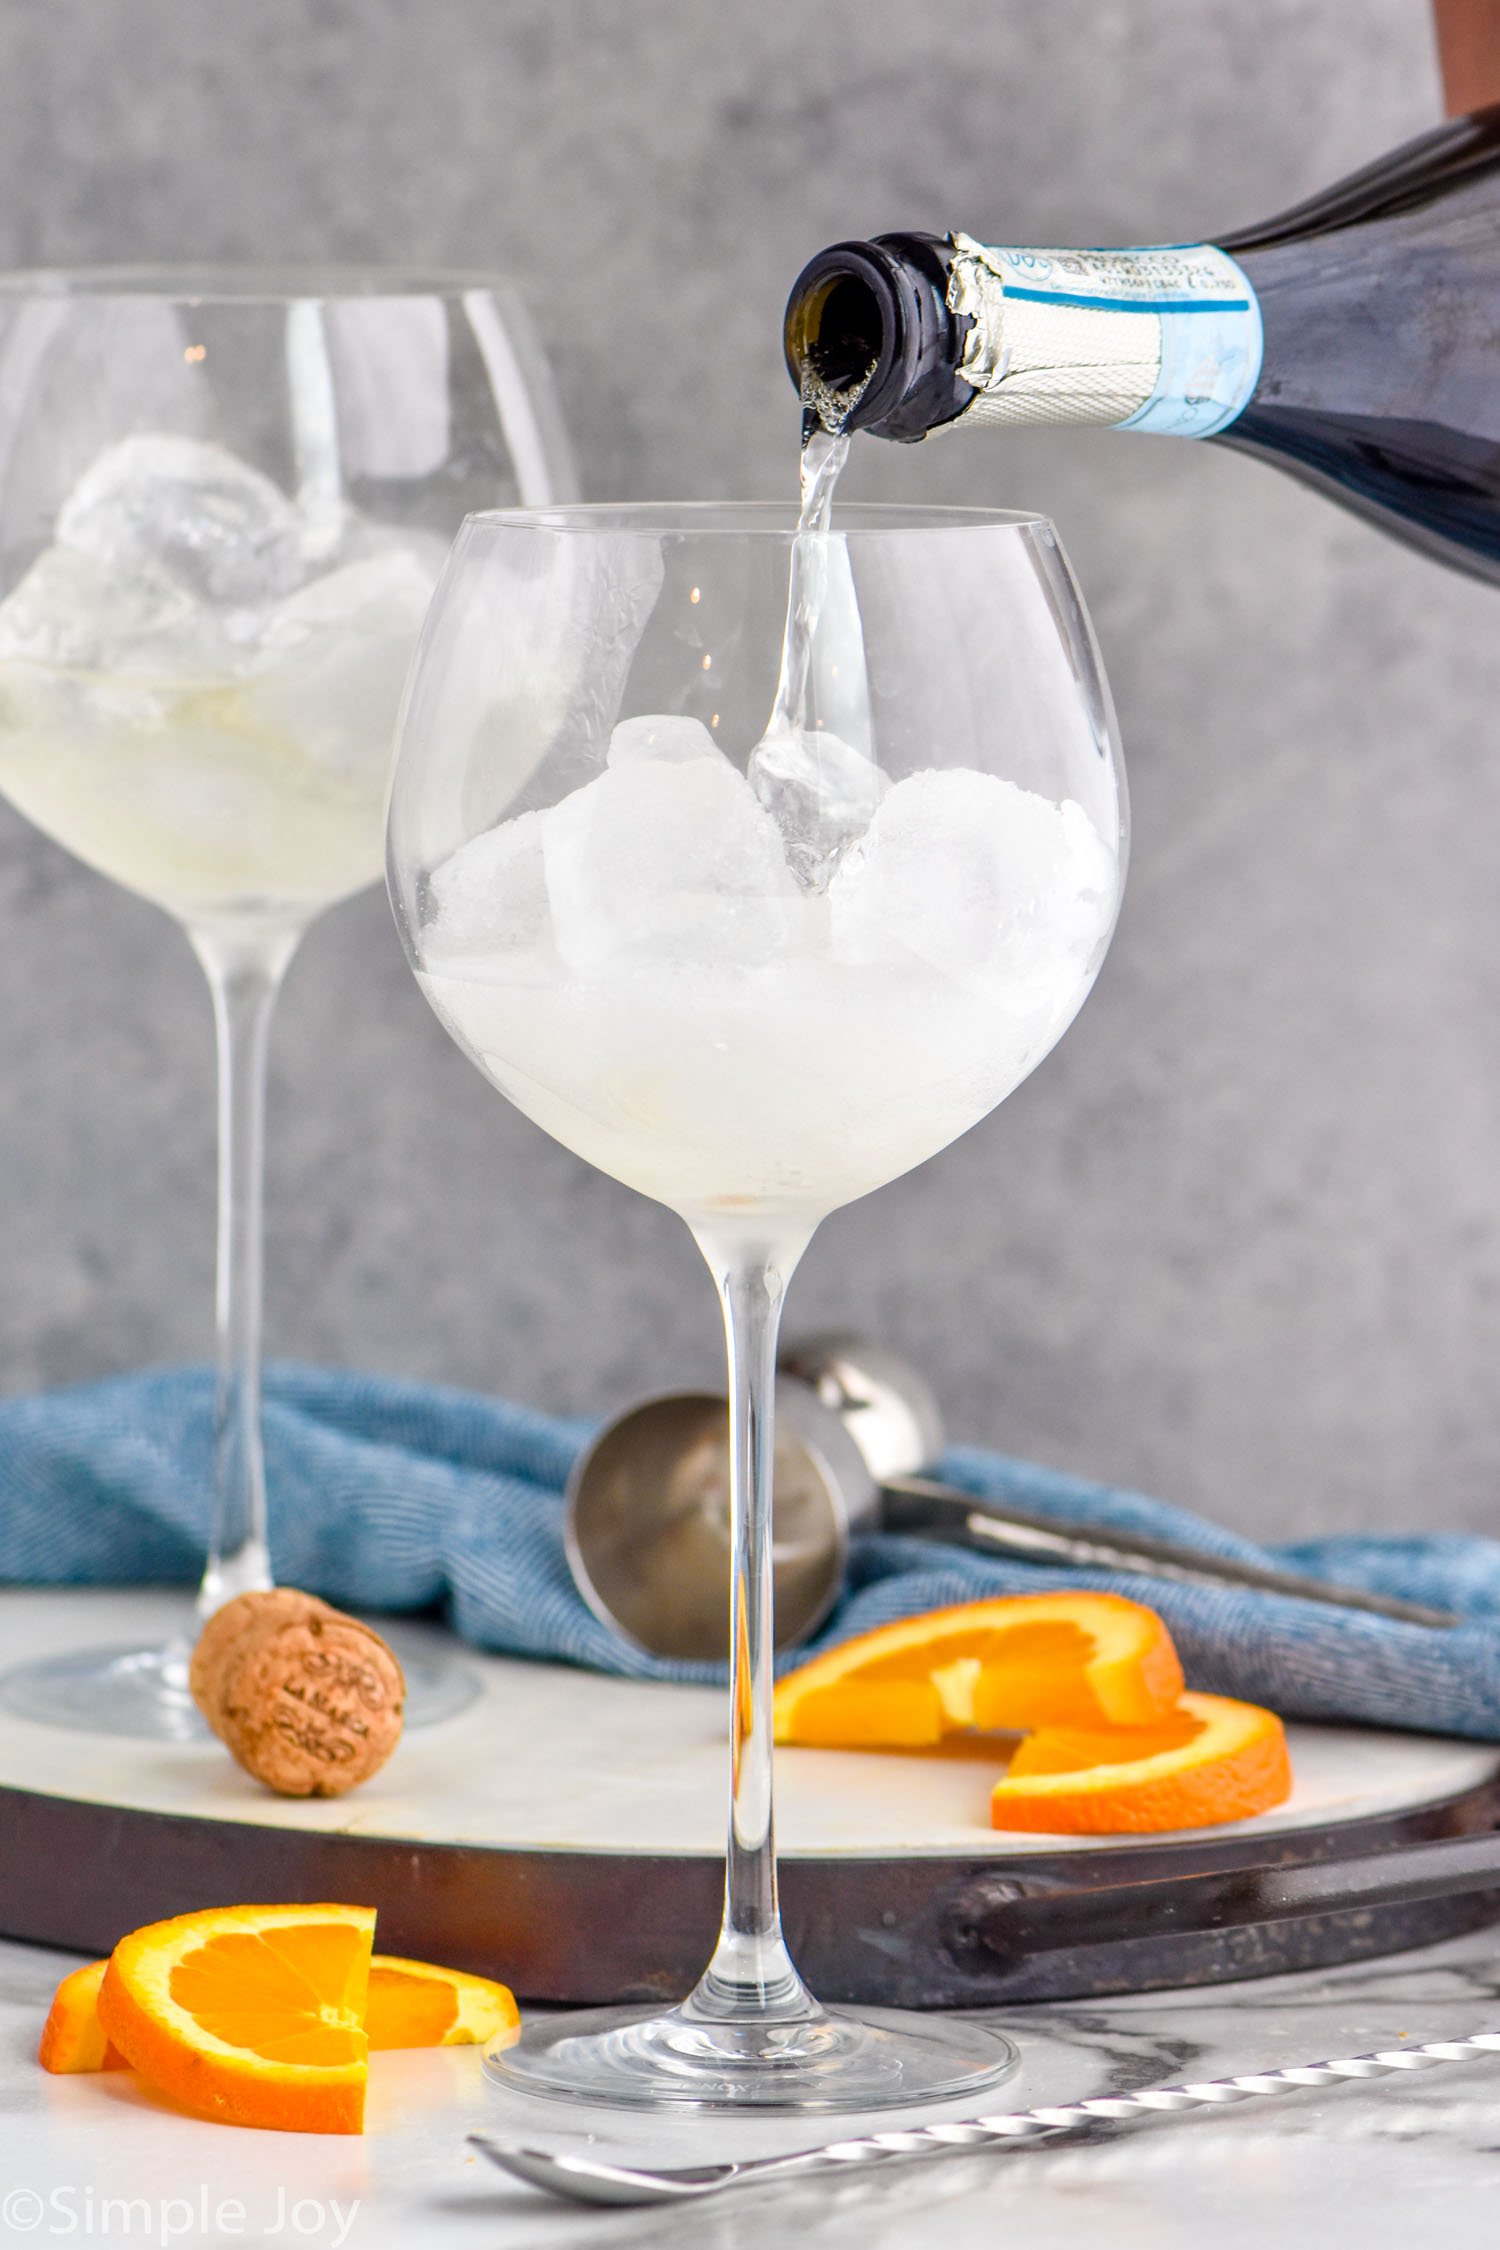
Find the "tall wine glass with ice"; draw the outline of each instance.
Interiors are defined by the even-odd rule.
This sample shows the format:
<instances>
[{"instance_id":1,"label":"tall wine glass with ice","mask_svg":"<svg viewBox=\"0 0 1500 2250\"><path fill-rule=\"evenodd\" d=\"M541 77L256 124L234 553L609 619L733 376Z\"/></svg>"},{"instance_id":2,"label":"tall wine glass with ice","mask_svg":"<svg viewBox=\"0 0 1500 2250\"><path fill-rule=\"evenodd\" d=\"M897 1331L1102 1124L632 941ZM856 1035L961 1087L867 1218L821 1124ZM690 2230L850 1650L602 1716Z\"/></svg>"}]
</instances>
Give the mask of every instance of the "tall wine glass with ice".
<instances>
[{"instance_id":1,"label":"tall wine glass with ice","mask_svg":"<svg viewBox=\"0 0 1500 2250\"><path fill-rule=\"evenodd\" d=\"M364 273L104 272L0 277L0 791L39 828L89 865L167 910L185 929L213 990L219 1057L218 1363L209 1561L199 1608L270 1582L260 1424L261 1173L266 1044L274 997L300 937L315 915L379 877L395 711L420 624L454 530L468 507L566 494L571 473L546 370L514 294L486 279ZM197 1731L182 1646L71 1651L4 1675L0 1696L33 1718L154 1737ZM463 1673L413 1681L433 1709Z\"/></svg>"},{"instance_id":2,"label":"tall wine glass with ice","mask_svg":"<svg viewBox=\"0 0 1500 2250\"><path fill-rule=\"evenodd\" d=\"M423 991L457 1042L510 1100L570 1150L682 1214L720 1290L729 1352L734 1527L730 1827L723 1934L703 1980L679 2009L548 2025L492 2064L498 2075L543 2091L644 2105L870 2107L962 2093L1008 2067L1005 2044L977 2024L823 2011L800 1983L779 1931L771 1809L770 1468L776 1327L787 1282L820 1219L935 1154L999 1104L1056 1043L1086 996L1110 941L1124 875L1125 793L1107 692L1082 602L1051 527L1038 517L952 510L847 508L823 531L774 506L564 509L477 516L465 526L430 613L408 695L390 811L389 872L398 920Z\"/></svg>"}]
</instances>

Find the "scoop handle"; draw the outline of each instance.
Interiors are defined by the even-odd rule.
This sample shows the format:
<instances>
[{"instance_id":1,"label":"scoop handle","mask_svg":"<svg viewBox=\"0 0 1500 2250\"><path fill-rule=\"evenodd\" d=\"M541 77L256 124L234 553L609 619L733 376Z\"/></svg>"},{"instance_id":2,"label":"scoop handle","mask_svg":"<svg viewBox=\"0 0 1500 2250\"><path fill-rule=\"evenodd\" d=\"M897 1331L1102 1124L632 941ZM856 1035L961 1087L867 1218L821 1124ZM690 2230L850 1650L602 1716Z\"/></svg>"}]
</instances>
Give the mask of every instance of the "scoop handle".
<instances>
[{"instance_id":1,"label":"scoop handle","mask_svg":"<svg viewBox=\"0 0 1500 2250\"><path fill-rule=\"evenodd\" d=\"M1119 1572L1175 1582L1240 1586L1293 1599L1359 1611L1415 1626L1449 1630L1464 1622L1454 1613L1375 1592L1333 1584L1306 1575L1203 1551L1179 1542L1039 1516L978 1497L924 1476L905 1475L886 1479L880 1489L878 1521L882 1529L931 1538L1028 1561Z\"/></svg>"}]
</instances>

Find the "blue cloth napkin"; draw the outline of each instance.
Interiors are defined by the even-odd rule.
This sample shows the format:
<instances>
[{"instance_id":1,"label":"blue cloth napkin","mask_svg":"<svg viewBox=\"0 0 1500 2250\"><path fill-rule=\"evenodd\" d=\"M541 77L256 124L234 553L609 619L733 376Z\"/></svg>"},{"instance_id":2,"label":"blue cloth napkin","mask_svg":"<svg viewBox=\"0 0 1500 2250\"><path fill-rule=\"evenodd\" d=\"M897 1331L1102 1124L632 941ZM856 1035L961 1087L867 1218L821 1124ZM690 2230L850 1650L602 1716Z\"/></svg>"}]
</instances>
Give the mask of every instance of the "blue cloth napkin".
<instances>
[{"instance_id":1,"label":"blue cloth napkin","mask_svg":"<svg viewBox=\"0 0 1500 2250\"><path fill-rule=\"evenodd\" d=\"M650 1679L716 1680L723 1667L663 1662L636 1652L595 1619L574 1590L562 1546L562 1488L592 1426L468 1392L338 1370L282 1365L267 1370L264 1428L275 1576L354 1609L412 1610L445 1603L457 1632L480 1647ZM1146 1601L1167 1619L1192 1685L1268 1704L1287 1716L1371 1723L1500 1741L1500 1542L1459 1534L1328 1537L1265 1549L1173 1506L978 1449L953 1448L940 1467L952 1483L1032 1512L1179 1539L1214 1554L1276 1563L1346 1584L1405 1595L1463 1614L1461 1628L1435 1631L1265 1594L994 1560L916 1538L876 1533L856 1541L846 1593L813 1649L898 1617L983 1596L1092 1584ZM0 1403L0 1580L32 1584L194 1583L201 1569L208 1520L212 1379L205 1369L164 1369Z\"/></svg>"}]
</instances>

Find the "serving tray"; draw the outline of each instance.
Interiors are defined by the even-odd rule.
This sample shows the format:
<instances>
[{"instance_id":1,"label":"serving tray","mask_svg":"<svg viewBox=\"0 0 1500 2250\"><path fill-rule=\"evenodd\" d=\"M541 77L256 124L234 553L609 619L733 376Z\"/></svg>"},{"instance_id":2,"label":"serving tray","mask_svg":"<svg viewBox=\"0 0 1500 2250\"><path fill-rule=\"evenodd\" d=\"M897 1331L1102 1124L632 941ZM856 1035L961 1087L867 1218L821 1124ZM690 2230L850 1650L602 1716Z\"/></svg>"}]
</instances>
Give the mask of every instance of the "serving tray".
<instances>
[{"instance_id":1,"label":"serving tray","mask_svg":"<svg viewBox=\"0 0 1500 2250\"><path fill-rule=\"evenodd\" d=\"M567 1667L477 1656L434 1627L401 1623L402 1637L456 1653L479 1674L480 1694L457 1717L408 1736L384 1772L344 1800L279 1800L240 1773L217 1742L152 1744L43 1726L0 1709L0 1934L97 1954L136 1924L199 1906L244 1901L343 1899L378 1907L380 1948L500 1975L530 2000L592 2002L677 1995L691 1983L711 1948L720 1909L727 1766L722 1692L611 1679ZM1414 1845L1500 1827L1500 1748L1374 1730L1292 1727L1296 1793L1280 1811L1220 1829L1146 1840L1000 1836L987 1825L994 1752L964 1742L945 1754L897 1755L790 1750L777 1754L784 1915L795 1959L822 1998L890 2005L974 2005L1205 1983L1362 1958L1444 1937L1500 1914L1500 1892L1282 1914L1268 1903L1277 1889L1317 1887L1316 1868L1369 1854L1372 1870ZM184 1599L159 1593L0 1591L0 1665L91 1643L163 1639L189 1623ZM1199 1903L1186 1912L1162 1887L1180 1876Z\"/></svg>"}]
</instances>

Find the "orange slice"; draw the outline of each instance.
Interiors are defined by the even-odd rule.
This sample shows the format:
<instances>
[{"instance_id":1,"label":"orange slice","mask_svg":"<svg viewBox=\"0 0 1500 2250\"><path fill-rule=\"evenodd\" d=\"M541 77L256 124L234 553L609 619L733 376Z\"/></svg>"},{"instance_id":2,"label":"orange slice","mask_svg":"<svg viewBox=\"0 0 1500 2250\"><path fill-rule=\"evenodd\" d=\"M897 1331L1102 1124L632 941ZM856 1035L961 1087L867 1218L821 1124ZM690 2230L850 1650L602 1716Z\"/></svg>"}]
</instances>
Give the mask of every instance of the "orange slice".
<instances>
[{"instance_id":1,"label":"orange slice","mask_svg":"<svg viewBox=\"0 0 1500 2250\"><path fill-rule=\"evenodd\" d=\"M1022 1730L1044 1725L1145 1726L1171 1711L1184 1686L1179 1660L1163 1621L1148 1608L1111 1594L1084 1591L991 1599L928 1613L879 1628L842 1644L781 1679L775 1693L775 1739L781 1743L844 1748L925 1748L964 1728Z\"/></svg>"},{"instance_id":2,"label":"orange slice","mask_svg":"<svg viewBox=\"0 0 1500 2250\"><path fill-rule=\"evenodd\" d=\"M482 1977L397 1957L376 1955L372 1958L365 2026L370 2051L467 2044L512 2043L519 2034L519 2013L512 1992L504 1985Z\"/></svg>"},{"instance_id":3,"label":"orange slice","mask_svg":"<svg viewBox=\"0 0 1500 2250\"><path fill-rule=\"evenodd\" d=\"M482 1977L398 1957L374 1955L371 1959L364 2025L369 2051L512 2042L519 2034L519 2013L512 1992L504 1985ZM109 1963L101 1959L71 1973L58 1987L43 2031L38 2060L52 2073L70 2073L129 2067L123 2054L109 2043L98 2015L98 1993Z\"/></svg>"},{"instance_id":4,"label":"orange slice","mask_svg":"<svg viewBox=\"0 0 1500 2250\"><path fill-rule=\"evenodd\" d=\"M92 2072L104 2069L128 2067L122 2054L109 2043L99 2018L96 2002L108 1962L101 1960L83 1966L66 1976L56 1990L43 2031L37 2057L43 2067L54 2073Z\"/></svg>"},{"instance_id":5,"label":"orange slice","mask_svg":"<svg viewBox=\"0 0 1500 2250\"><path fill-rule=\"evenodd\" d=\"M1063 1833L1119 1833L1197 1828L1261 1813L1284 1801L1293 1779L1282 1722L1273 1713L1256 1706L1208 1694L1184 1693L1174 1711L1148 1726L1131 1728L1041 1727L1018 1746L1007 1773L993 1788L990 1818L995 1829Z\"/></svg>"},{"instance_id":6,"label":"orange slice","mask_svg":"<svg viewBox=\"0 0 1500 2250\"><path fill-rule=\"evenodd\" d=\"M101 1982L97 2011L106 2036L150 2084L196 2111L224 2121L306 2132L349 2133L361 2131L368 2050L363 2024L375 1913L371 1908L332 1904L230 1907L187 1914L137 1930L117 1945Z\"/></svg>"}]
</instances>

